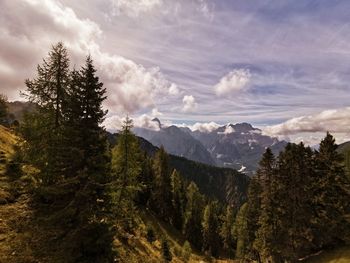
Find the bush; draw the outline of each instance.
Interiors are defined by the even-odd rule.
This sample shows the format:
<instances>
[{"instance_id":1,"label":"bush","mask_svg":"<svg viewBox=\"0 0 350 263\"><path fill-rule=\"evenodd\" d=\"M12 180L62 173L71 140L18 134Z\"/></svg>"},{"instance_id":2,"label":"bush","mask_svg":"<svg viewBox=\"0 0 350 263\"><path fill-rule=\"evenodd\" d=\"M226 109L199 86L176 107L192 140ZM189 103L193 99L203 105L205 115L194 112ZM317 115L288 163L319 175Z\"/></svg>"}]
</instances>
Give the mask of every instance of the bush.
<instances>
[{"instance_id":1,"label":"bush","mask_svg":"<svg viewBox=\"0 0 350 263\"><path fill-rule=\"evenodd\" d=\"M156 239L155 232L154 234L154 229L150 226L148 226L146 230L146 236L147 240L149 243L153 243Z\"/></svg>"},{"instance_id":2,"label":"bush","mask_svg":"<svg viewBox=\"0 0 350 263\"><path fill-rule=\"evenodd\" d=\"M23 157L22 152L19 146L17 145L16 144L14 153L11 157L11 159L8 163L6 167L6 171L8 176L10 176L10 178L14 180L19 179L22 175L22 169Z\"/></svg>"},{"instance_id":3,"label":"bush","mask_svg":"<svg viewBox=\"0 0 350 263\"><path fill-rule=\"evenodd\" d=\"M163 258L166 262L170 262L172 259L172 253L171 255L169 244L166 238L163 238L161 245L162 245L162 254Z\"/></svg>"}]
</instances>

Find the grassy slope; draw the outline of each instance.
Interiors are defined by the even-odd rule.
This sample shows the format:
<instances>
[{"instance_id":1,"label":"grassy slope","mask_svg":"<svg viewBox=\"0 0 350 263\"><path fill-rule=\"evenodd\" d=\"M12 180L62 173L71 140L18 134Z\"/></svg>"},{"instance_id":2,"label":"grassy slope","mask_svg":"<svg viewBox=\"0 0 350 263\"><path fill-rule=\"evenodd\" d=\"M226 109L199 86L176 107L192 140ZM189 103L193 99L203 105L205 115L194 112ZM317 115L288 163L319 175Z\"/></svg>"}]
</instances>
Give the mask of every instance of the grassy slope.
<instances>
[{"instance_id":1,"label":"grassy slope","mask_svg":"<svg viewBox=\"0 0 350 263\"><path fill-rule=\"evenodd\" d=\"M65 255L65 251L60 247L65 238L56 238L61 235L53 226L45 224L45 217L48 215L38 216L34 216L31 206L30 194L25 192L26 178L25 176L16 181L13 180L6 175L6 163L0 163L0 263L5 263L58 262L66 262ZM138 218L139 226L134 235L126 234L126 238L115 240L115 246L121 258L116 262L162 262L160 238L166 236L169 241L171 249L173 253L173 262L183 262L180 255L182 246L185 241L181 234L168 225L160 222L148 210L142 210ZM3 151L7 163L10 159L11 155L14 151L14 146L19 139L10 130L0 126L0 152ZM157 239L154 243L149 243L145 236L147 226L151 225L155 232ZM191 256L190 262L208 262L202 254L194 252ZM211 262L230 262L223 260L214 260Z\"/></svg>"}]
</instances>

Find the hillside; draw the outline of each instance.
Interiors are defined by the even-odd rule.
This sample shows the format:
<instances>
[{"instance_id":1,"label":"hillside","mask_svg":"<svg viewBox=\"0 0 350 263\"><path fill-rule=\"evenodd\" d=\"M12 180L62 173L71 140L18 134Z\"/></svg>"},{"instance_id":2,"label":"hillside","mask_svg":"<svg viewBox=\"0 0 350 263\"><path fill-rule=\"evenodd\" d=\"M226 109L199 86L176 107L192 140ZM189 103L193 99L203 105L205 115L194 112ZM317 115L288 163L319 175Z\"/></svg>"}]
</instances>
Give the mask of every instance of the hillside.
<instances>
[{"instance_id":1,"label":"hillside","mask_svg":"<svg viewBox=\"0 0 350 263\"><path fill-rule=\"evenodd\" d=\"M178 170L180 173L186 180L195 182L203 194L210 196L219 200L225 202L227 198L226 194L226 190L231 187L236 192L231 194L235 196L235 200L230 200L239 206L243 203L246 198L247 190L249 182L249 177L242 173L240 173L233 169L212 166L197 162L192 161L185 158L170 154L170 168ZM153 145L145 139L138 137L139 143L141 148L150 155L153 156L159 148ZM109 140L112 146L116 144L118 136L118 134L109 134Z\"/></svg>"},{"instance_id":2,"label":"hillside","mask_svg":"<svg viewBox=\"0 0 350 263\"><path fill-rule=\"evenodd\" d=\"M0 125L0 150L2 154L2 160L0 164L0 262L13 263L55 262L59 263L70 262L65 252L67 240L69 240L69 233L64 233L53 225L47 215L39 212L33 204L30 186L32 182L30 172L30 167L23 167L24 175L16 180L16 176L9 175L6 171L6 166L9 162L14 152L15 145L20 139L8 129ZM183 258L185 255L182 247L185 241L184 236L168 224L160 221L147 209L142 209L135 220L140 224L131 234L119 229L118 235L115 239L114 244L119 258L117 262L162 262L161 247L161 238L166 237L169 242L173 258L172 262L184 262ZM208 262L209 259L197 251L193 250L189 253L190 260L187 262ZM155 239L153 243L147 240L147 228L153 228ZM235 261L219 260L210 259L213 262L233 262Z\"/></svg>"}]
</instances>

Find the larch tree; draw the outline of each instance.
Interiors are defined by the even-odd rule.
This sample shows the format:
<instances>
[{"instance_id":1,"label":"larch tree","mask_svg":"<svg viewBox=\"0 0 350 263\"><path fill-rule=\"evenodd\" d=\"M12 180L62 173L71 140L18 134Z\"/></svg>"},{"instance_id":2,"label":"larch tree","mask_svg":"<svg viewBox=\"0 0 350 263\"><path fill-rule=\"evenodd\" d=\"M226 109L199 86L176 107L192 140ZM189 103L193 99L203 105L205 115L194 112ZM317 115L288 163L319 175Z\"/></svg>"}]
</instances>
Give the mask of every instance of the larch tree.
<instances>
[{"instance_id":1,"label":"larch tree","mask_svg":"<svg viewBox=\"0 0 350 263\"><path fill-rule=\"evenodd\" d=\"M202 239L203 241L202 250L208 254L213 256L217 256L219 251L220 244L219 227L218 209L218 205L217 201L209 201L207 205L205 206L203 214L202 225Z\"/></svg>"},{"instance_id":2,"label":"larch tree","mask_svg":"<svg viewBox=\"0 0 350 263\"><path fill-rule=\"evenodd\" d=\"M170 222L172 217L173 212L171 190L171 180L169 166L169 158L163 147L161 147L154 157L153 168L154 174L154 178L153 191L151 199L151 206L155 212L157 212L162 220Z\"/></svg>"},{"instance_id":3,"label":"larch tree","mask_svg":"<svg viewBox=\"0 0 350 263\"><path fill-rule=\"evenodd\" d=\"M197 249L202 249L202 225L201 225L203 214L204 204L204 198L200 192L197 186L193 181L188 186L186 190L186 204L185 208L184 219L183 232L187 240L193 244Z\"/></svg>"},{"instance_id":4,"label":"larch tree","mask_svg":"<svg viewBox=\"0 0 350 263\"><path fill-rule=\"evenodd\" d=\"M119 134L117 144L112 150L112 171L113 181L112 185L113 199L115 214L125 221L125 226L131 227L133 215L135 207L135 200L139 191L143 188L138 179L141 173L142 155L137 138L132 132L133 122L129 117L126 117L121 130Z\"/></svg>"},{"instance_id":5,"label":"larch tree","mask_svg":"<svg viewBox=\"0 0 350 263\"><path fill-rule=\"evenodd\" d=\"M171 220L173 225L176 229L180 230L182 229L185 201L185 188L183 180L180 174L175 170L174 169L171 175L171 182L172 202L173 212L172 216L172 220Z\"/></svg>"}]
</instances>

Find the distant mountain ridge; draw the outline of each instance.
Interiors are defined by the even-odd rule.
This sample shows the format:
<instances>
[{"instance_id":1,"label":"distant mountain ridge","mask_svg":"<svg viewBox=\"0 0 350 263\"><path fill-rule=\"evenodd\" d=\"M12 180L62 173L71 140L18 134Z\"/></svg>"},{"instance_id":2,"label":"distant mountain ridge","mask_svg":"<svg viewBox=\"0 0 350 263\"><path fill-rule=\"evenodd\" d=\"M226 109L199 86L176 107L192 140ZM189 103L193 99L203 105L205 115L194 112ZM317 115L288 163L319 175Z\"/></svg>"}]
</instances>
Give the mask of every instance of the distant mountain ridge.
<instances>
[{"instance_id":1,"label":"distant mountain ridge","mask_svg":"<svg viewBox=\"0 0 350 263\"><path fill-rule=\"evenodd\" d=\"M283 150L287 142L262 134L262 131L248 123L226 124L210 131L205 132L197 130L193 131L187 127L178 127L174 125L166 127L163 127L160 121L156 117L153 121L158 123L159 129L154 130L143 128L135 128L134 131L137 135L146 139L158 147L162 145L171 154L184 157L191 160L211 165L232 168L251 175L257 169L259 160L267 147L270 147L276 155Z\"/></svg>"},{"instance_id":2,"label":"distant mountain ridge","mask_svg":"<svg viewBox=\"0 0 350 263\"><path fill-rule=\"evenodd\" d=\"M135 134L149 141L154 145L158 147L163 146L169 153L195 161L211 165L216 165L215 161L207 150L200 141L195 138L189 133L178 127L173 125L168 127L162 127L159 122L159 130L153 130L142 128L134 128ZM154 121L158 122L159 120L155 119Z\"/></svg>"}]
</instances>

